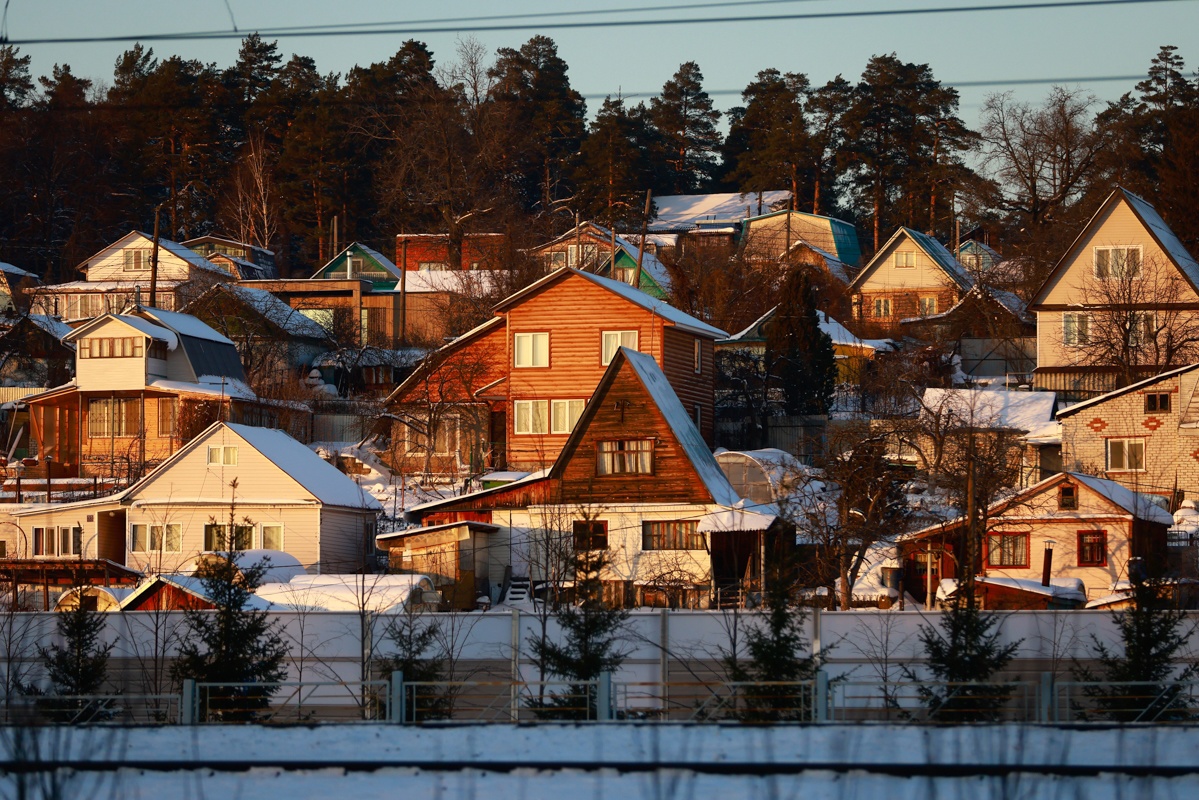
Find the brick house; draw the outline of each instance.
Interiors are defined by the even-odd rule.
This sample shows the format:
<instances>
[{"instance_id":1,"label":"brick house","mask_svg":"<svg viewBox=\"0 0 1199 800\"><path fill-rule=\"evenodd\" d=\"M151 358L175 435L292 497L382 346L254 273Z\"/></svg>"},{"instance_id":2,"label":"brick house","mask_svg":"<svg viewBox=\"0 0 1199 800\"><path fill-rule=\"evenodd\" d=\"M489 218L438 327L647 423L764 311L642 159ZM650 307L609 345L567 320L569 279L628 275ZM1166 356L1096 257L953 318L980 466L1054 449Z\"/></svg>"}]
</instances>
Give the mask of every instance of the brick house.
<instances>
[{"instance_id":1,"label":"brick house","mask_svg":"<svg viewBox=\"0 0 1199 800\"><path fill-rule=\"evenodd\" d=\"M393 392L386 402L394 420L390 458L398 472L461 476L495 468L533 470L548 467L557 457L617 349L622 346L648 354L658 363L709 445L712 441L715 386L713 342L728 334L622 283L579 270L563 267L504 300L495 309L496 316L437 351Z\"/></svg>"},{"instance_id":2,"label":"brick house","mask_svg":"<svg viewBox=\"0 0 1199 800\"><path fill-rule=\"evenodd\" d=\"M396 238L396 264L400 269L410 271L481 270L502 269L508 258L509 236L503 233L464 233L456 246L447 234L398 234Z\"/></svg>"},{"instance_id":3,"label":"brick house","mask_svg":"<svg viewBox=\"0 0 1199 800\"><path fill-rule=\"evenodd\" d=\"M1062 427L1062 456L1064 469L1092 473L1118 482L1131 489L1167 497L1173 506L1183 499L1199 497L1199 398L1195 397L1199 379L1199 363L1172 370L1059 411L1057 417Z\"/></svg>"},{"instance_id":4,"label":"brick house","mask_svg":"<svg viewBox=\"0 0 1199 800\"><path fill-rule=\"evenodd\" d=\"M949 251L933 237L902 226L875 254L853 279L849 286L854 319L872 328L871 335L880 335L897 330L899 320L934 316L953 307L974 285L974 279Z\"/></svg>"}]
</instances>

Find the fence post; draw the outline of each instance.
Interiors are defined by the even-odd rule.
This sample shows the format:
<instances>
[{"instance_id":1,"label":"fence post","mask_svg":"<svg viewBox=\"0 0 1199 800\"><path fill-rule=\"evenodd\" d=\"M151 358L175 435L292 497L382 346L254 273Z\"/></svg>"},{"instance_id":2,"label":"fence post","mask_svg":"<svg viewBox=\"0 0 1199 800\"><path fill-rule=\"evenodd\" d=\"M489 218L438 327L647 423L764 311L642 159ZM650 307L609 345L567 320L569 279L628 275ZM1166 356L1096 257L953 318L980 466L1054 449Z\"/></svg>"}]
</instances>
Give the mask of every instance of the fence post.
<instances>
[{"instance_id":1,"label":"fence post","mask_svg":"<svg viewBox=\"0 0 1199 800\"><path fill-rule=\"evenodd\" d=\"M180 702L180 724L185 725L193 725L196 721L196 704L197 700L195 680L188 678L183 680L182 685L182 690Z\"/></svg>"},{"instance_id":2,"label":"fence post","mask_svg":"<svg viewBox=\"0 0 1199 800\"><path fill-rule=\"evenodd\" d=\"M520 610L513 607L511 625L511 679L512 683L510 703L511 719L514 723L519 721L520 715L520 683L521 679L520 664L520 637L521 629Z\"/></svg>"},{"instance_id":3,"label":"fence post","mask_svg":"<svg viewBox=\"0 0 1199 800\"><path fill-rule=\"evenodd\" d=\"M611 692L612 676L611 672L605 671L600 674L597 683L597 715L596 720L600 722L610 721L612 718L612 701Z\"/></svg>"},{"instance_id":4,"label":"fence post","mask_svg":"<svg viewBox=\"0 0 1199 800\"><path fill-rule=\"evenodd\" d=\"M814 686L815 722L822 723L829 721L829 678L828 674L825 670L821 669L815 673L815 682Z\"/></svg>"},{"instance_id":5,"label":"fence post","mask_svg":"<svg viewBox=\"0 0 1199 800\"><path fill-rule=\"evenodd\" d=\"M390 674L389 683L388 722L396 724L404 724L406 715L403 671L397 670Z\"/></svg>"},{"instance_id":6,"label":"fence post","mask_svg":"<svg viewBox=\"0 0 1199 800\"><path fill-rule=\"evenodd\" d=\"M1038 722L1045 724L1054 722L1056 717L1055 686L1055 675L1050 672L1041 672L1038 717Z\"/></svg>"}]
</instances>

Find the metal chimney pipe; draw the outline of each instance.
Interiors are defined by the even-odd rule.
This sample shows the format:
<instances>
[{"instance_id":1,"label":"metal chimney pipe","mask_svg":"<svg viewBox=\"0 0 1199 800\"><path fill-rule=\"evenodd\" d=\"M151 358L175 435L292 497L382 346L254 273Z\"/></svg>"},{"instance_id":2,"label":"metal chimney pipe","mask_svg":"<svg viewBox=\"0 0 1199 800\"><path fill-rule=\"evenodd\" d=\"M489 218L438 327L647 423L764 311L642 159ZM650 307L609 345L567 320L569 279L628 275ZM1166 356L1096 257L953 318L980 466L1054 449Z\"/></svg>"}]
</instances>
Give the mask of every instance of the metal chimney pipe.
<instances>
[{"instance_id":1,"label":"metal chimney pipe","mask_svg":"<svg viewBox=\"0 0 1199 800\"><path fill-rule=\"evenodd\" d=\"M1043 564L1042 585L1046 587L1051 586L1051 578L1053 554L1053 549L1055 544L1054 540L1049 539L1045 541L1045 546Z\"/></svg>"}]
</instances>

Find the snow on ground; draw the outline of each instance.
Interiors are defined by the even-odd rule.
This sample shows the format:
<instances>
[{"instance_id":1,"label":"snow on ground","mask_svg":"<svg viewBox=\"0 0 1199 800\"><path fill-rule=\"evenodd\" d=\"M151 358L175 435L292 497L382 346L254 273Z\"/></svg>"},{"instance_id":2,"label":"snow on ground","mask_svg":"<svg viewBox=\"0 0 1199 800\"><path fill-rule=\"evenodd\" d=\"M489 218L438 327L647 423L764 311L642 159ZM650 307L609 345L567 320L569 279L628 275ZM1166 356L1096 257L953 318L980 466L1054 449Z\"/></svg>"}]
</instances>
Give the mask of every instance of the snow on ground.
<instances>
[{"instance_id":1,"label":"snow on ground","mask_svg":"<svg viewBox=\"0 0 1199 800\"><path fill-rule=\"evenodd\" d=\"M881 725L746 726L658 724L410 727L362 724L294 727L223 726L43 729L42 758L85 761L102 768L129 765L119 771L88 770L56 772L57 791L44 796L153 798L286 796L288 800L389 797L494 798L580 797L660 800L697 797L791 798L887 798L891 800L1008 800L1175 798L1194 796L1199 789L1194 753L1199 752L1199 727L1137 726L1086 729L1011 725L924 727ZM4 736L0 748L6 752L17 736ZM3 779L14 790L18 779L10 774Z\"/></svg>"}]
</instances>

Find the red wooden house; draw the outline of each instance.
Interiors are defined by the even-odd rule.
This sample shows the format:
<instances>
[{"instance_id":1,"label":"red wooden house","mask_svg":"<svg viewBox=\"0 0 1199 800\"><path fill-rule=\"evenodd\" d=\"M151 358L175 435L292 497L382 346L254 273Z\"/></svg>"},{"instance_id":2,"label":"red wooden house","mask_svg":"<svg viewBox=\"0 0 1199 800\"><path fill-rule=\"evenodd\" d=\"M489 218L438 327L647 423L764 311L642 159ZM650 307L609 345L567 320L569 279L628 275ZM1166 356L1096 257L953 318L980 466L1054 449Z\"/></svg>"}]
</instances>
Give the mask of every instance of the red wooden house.
<instances>
[{"instance_id":1,"label":"red wooden house","mask_svg":"<svg viewBox=\"0 0 1199 800\"><path fill-rule=\"evenodd\" d=\"M607 599L617 604L667 604L675 606L705 607L718 592L758 585L764 554L795 541L768 506L755 511L745 507L728 481L663 372L651 356L620 348L551 468L506 485L411 508L406 517L427 527L403 531L405 539L460 525L460 536L471 538L485 527L489 574L511 574L537 583L565 585L574 580L572 555L580 550L607 550L601 576ZM403 548L396 536L384 536L379 544ZM475 587L498 595L500 586Z\"/></svg>"},{"instance_id":2,"label":"red wooden house","mask_svg":"<svg viewBox=\"0 0 1199 800\"><path fill-rule=\"evenodd\" d=\"M397 471L454 476L479 473L489 469L537 470L554 463L603 373L621 346L652 356L709 446L713 441L714 371L713 342L728 334L622 283L570 268L563 267L496 305L494 318L442 348L390 395L387 406L396 420L390 456Z\"/></svg>"}]
</instances>

